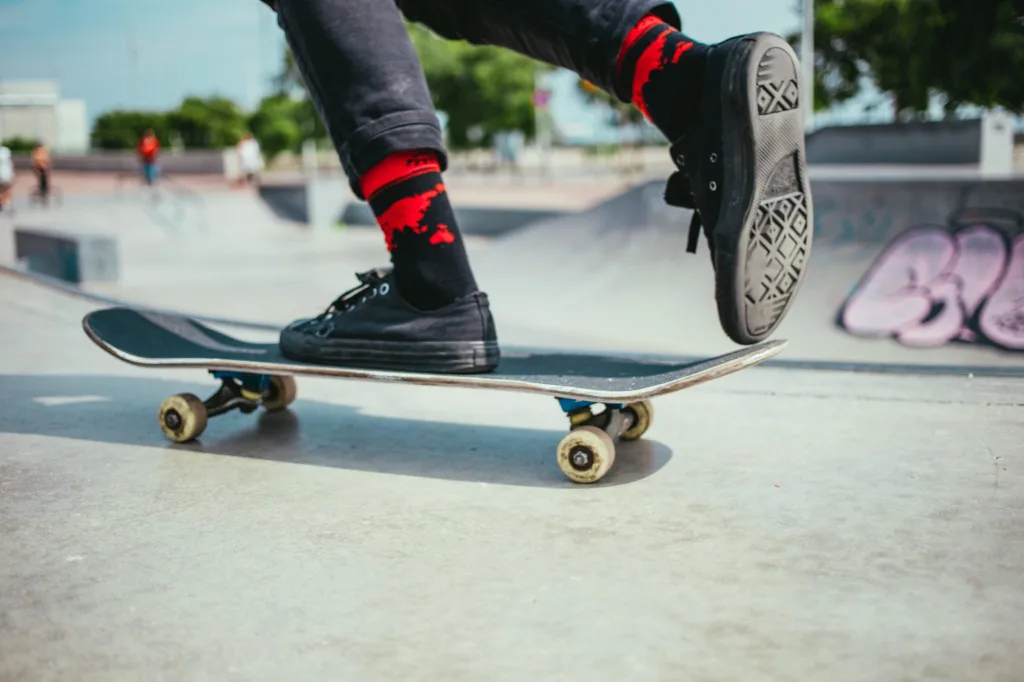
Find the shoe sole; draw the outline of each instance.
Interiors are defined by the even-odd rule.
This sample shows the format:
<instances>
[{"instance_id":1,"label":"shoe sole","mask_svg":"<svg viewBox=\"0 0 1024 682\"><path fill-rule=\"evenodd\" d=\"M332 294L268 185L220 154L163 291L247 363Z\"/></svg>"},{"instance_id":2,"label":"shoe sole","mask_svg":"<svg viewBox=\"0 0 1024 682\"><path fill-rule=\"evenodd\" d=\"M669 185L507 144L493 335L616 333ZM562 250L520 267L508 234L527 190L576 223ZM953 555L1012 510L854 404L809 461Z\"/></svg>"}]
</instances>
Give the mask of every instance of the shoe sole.
<instances>
[{"instance_id":1,"label":"shoe sole","mask_svg":"<svg viewBox=\"0 0 1024 682\"><path fill-rule=\"evenodd\" d=\"M464 374L489 372L496 368L500 359L500 351L497 341L461 342L406 342L339 339L324 339L285 329L280 336L280 347L283 354L290 359L312 363L371 369L448 374Z\"/></svg>"},{"instance_id":2,"label":"shoe sole","mask_svg":"<svg viewBox=\"0 0 1024 682\"><path fill-rule=\"evenodd\" d=\"M770 34L755 34L742 40L745 49L734 49L726 61L722 91L723 151L728 163L723 189L730 194L723 198L718 226L740 225L738 232L715 231L718 307L724 330L736 343L751 344L764 340L778 327L792 303L804 277L813 239L813 209L806 163L803 102L805 93L795 52L781 37Z\"/></svg>"}]
</instances>

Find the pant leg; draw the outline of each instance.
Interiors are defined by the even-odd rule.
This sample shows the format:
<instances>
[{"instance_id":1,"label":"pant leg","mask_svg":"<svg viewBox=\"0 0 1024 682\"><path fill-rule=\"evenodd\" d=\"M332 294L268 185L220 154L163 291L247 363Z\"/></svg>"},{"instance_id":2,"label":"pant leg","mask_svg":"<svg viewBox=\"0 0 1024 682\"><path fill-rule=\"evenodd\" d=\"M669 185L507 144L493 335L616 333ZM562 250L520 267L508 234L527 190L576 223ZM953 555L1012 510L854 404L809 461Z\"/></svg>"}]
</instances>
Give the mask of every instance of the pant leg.
<instances>
[{"instance_id":1,"label":"pant leg","mask_svg":"<svg viewBox=\"0 0 1024 682\"><path fill-rule=\"evenodd\" d=\"M665 0L395 0L407 18L427 26L443 37L504 47L549 64L569 69L625 102L632 98L616 81L616 63L619 50L629 30L646 14L655 13L676 28L682 26L675 5Z\"/></svg>"},{"instance_id":2,"label":"pant leg","mask_svg":"<svg viewBox=\"0 0 1024 682\"><path fill-rule=\"evenodd\" d=\"M441 129L422 69L400 12L393 0L275 0L278 19L315 105L329 132L353 191L363 199L358 178L392 152L421 148L435 150L443 171L448 162Z\"/></svg>"}]
</instances>

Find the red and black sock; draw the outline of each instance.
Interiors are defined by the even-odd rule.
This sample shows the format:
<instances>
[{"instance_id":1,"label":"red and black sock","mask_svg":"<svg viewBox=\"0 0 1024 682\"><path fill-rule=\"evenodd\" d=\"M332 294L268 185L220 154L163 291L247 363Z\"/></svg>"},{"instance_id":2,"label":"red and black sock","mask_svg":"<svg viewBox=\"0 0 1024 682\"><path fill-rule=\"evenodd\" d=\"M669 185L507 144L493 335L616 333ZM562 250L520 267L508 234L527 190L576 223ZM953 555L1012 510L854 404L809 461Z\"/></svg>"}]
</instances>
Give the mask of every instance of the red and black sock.
<instances>
[{"instance_id":1,"label":"red and black sock","mask_svg":"<svg viewBox=\"0 0 1024 682\"><path fill-rule=\"evenodd\" d=\"M707 46L693 41L661 19L653 15L647 15L627 34L618 56L617 71L625 90L631 93L631 101L644 115L653 124L672 142L681 136L698 111L703 91L705 59Z\"/></svg>"},{"instance_id":2,"label":"red and black sock","mask_svg":"<svg viewBox=\"0 0 1024 682\"><path fill-rule=\"evenodd\" d=\"M411 305L422 310L437 309L475 291L477 287L441 174L437 156L431 151L405 151L392 154L362 176L361 187L383 231L393 266L397 286L404 299Z\"/></svg>"}]
</instances>

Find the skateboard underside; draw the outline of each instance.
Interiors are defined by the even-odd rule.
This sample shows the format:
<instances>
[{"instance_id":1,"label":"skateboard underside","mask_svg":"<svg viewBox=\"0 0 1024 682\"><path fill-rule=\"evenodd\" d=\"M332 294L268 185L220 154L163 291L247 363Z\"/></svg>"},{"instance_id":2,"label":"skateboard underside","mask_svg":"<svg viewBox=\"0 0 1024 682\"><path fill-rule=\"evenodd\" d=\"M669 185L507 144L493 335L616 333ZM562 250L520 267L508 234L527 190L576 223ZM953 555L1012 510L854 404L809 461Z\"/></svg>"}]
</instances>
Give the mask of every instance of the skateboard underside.
<instances>
[{"instance_id":1,"label":"skateboard underside","mask_svg":"<svg viewBox=\"0 0 1024 682\"><path fill-rule=\"evenodd\" d=\"M787 341L770 341L702 361L680 363L595 354L580 354L548 349L504 349L497 370L483 374L441 374L330 366L294 361L282 355L276 343L256 343L239 340L186 317L120 307L91 312L83 320L84 331L97 345L124 362L141 366L206 369L222 382L220 389L204 401L188 393L167 398L160 408L160 426L169 439L180 443L198 437L206 427L207 418L235 409L250 413L261 406L270 411L286 408L296 397L295 375L305 375L538 393L557 398L570 421L571 430L558 446L558 464L572 481L587 483L601 479L614 462L614 441L638 439L649 427L654 414L650 398L692 386L763 362L784 350Z\"/></svg>"}]
</instances>

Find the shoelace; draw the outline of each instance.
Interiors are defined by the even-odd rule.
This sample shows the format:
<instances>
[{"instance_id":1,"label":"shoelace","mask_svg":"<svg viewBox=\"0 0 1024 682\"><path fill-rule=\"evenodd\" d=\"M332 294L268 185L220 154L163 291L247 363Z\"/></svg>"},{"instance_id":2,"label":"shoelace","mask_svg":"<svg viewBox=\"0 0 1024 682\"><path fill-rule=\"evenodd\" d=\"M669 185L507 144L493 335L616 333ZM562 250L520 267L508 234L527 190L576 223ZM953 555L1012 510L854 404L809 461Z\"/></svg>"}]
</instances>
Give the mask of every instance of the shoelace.
<instances>
[{"instance_id":1,"label":"shoelace","mask_svg":"<svg viewBox=\"0 0 1024 682\"><path fill-rule=\"evenodd\" d=\"M330 304L326 310L314 319L320 321L339 313L343 313L353 309L379 293L383 287L388 286L385 280L390 271L379 269L355 274L360 284L343 293ZM387 293L386 288L382 293Z\"/></svg>"},{"instance_id":2,"label":"shoelace","mask_svg":"<svg viewBox=\"0 0 1024 682\"><path fill-rule=\"evenodd\" d=\"M665 197L666 202L674 206L691 209L693 211L690 223L687 244L687 252L696 253L703 225L691 187L689 175L685 170L685 164L684 169L673 173L670 177L666 186Z\"/></svg>"}]
</instances>

